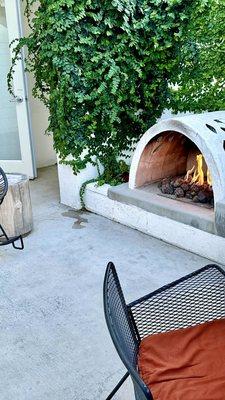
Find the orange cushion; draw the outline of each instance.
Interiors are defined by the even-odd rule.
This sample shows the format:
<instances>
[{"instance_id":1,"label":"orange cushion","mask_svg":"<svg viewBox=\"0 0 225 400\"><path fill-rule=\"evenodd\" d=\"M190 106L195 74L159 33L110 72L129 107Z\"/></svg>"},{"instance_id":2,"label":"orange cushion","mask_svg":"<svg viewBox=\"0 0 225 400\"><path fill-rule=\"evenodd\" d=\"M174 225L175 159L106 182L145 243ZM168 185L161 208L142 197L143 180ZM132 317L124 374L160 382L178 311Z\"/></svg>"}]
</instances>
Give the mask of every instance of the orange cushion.
<instances>
[{"instance_id":1,"label":"orange cushion","mask_svg":"<svg viewBox=\"0 0 225 400\"><path fill-rule=\"evenodd\" d=\"M225 400L225 319L221 319L188 328L176 330L165 333L151 335L143 339L140 345L138 361L139 373L143 380L149 388L155 400Z\"/></svg>"}]
</instances>

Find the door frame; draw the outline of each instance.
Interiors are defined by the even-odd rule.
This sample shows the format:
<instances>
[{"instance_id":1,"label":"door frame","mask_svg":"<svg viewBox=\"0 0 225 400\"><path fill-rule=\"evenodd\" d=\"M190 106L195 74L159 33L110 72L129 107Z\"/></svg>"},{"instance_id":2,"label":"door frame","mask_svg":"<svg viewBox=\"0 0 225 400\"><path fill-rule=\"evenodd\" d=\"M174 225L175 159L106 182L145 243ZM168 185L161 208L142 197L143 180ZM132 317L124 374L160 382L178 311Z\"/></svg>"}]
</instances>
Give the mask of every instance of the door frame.
<instances>
[{"instance_id":1,"label":"door frame","mask_svg":"<svg viewBox=\"0 0 225 400\"><path fill-rule=\"evenodd\" d=\"M14 74L13 81L14 91L16 98L11 100L16 102L16 110L18 129L21 152L21 160L0 160L1 165L6 172L19 172L28 175L31 179L37 176L36 164L32 131L31 120L28 97L27 79L25 73L25 59L24 50L21 53L21 59L19 60L14 68ZM9 40L9 44L14 38L19 38L23 36L22 21L22 16L20 4L20 0L4 0L5 10ZM12 48L11 51L10 49L12 56Z\"/></svg>"}]
</instances>

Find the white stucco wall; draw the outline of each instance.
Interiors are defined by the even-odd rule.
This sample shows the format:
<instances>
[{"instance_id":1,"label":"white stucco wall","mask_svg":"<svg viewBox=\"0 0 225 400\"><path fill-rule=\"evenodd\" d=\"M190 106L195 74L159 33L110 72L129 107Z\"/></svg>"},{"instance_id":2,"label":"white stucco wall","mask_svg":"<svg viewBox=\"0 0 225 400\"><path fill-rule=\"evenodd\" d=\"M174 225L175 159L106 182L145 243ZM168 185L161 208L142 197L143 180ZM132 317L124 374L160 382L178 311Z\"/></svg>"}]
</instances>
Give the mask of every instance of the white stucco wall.
<instances>
[{"instance_id":1,"label":"white stucco wall","mask_svg":"<svg viewBox=\"0 0 225 400\"><path fill-rule=\"evenodd\" d=\"M32 129L34 142L34 148L36 159L37 168L52 165L56 163L56 153L53 147L53 137L45 134L45 131L48 125L48 111L42 103L38 100L33 97L32 93L32 89L34 80L32 75L28 73L27 77L28 85L28 99L30 108L31 116ZM23 17L23 26L24 34L29 34L29 28L25 17Z\"/></svg>"},{"instance_id":2,"label":"white stucco wall","mask_svg":"<svg viewBox=\"0 0 225 400\"><path fill-rule=\"evenodd\" d=\"M33 77L30 75L28 75L28 95L31 117L33 137L34 137L34 147L36 159L37 168L48 166L56 163L56 153L53 147L53 140L52 135L46 135L45 131L48 125L48 111L43 104L39 100L34 98L32 94L33 81Z\"/></svg>"}]
</instances>

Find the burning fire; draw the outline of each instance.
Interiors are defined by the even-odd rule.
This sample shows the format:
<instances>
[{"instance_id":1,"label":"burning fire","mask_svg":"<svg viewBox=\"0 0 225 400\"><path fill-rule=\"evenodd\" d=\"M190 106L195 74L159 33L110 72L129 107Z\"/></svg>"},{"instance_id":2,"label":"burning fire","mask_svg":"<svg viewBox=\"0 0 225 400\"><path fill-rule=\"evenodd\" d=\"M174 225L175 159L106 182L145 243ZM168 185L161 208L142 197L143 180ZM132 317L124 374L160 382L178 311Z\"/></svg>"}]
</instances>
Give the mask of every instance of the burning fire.
<instances>
[{"instance_id":1,"label":"burning fire","mask_svg":"<svg viewBox=\"0 0 225 400\"><path fill-rule=\"evenodd\" d=\"M196 160L197 166L194 165L191 169L187 171L185 178L185 180L191 183L195 183L198 185L203 185L205 182L205 176L203 168L203 156L202 154L198 154L196 157ZM206 181L209 186L212 186L212 180L210 172L208 168L207 167L207 172Z\"/></svg>"},{"instance_id":2,"label":"burning fire","mask_svg":"<svg viewBox=\"0 0 225 400\"><path fill-rule=\"evenodd\" d=\"M160 189L163 194L173 196L177 199L185 198L194 203L208 204L206 205L212 208L214 204L214 200L212 184L212 179L208 168L202 155L195 151L193 151L188 155L187 164L186 171L187 169L186 175L181 175L169 177L166 177L160 181L159 186Z\"/></svg>"}]
</instances>

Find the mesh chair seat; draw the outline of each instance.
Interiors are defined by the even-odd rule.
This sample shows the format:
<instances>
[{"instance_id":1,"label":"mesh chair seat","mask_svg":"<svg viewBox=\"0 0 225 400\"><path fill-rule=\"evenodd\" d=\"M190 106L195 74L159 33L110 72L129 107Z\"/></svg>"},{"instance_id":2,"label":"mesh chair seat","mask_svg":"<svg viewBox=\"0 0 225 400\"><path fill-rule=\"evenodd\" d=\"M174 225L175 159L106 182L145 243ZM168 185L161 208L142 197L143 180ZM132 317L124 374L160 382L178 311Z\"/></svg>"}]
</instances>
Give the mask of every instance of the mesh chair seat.
<instances>
[{"instance_id":1,"label":"mesh chair seat","mask_svg":"<svg viewBox=\"0 0 225 400\"><path fill-rule=\"evenodd\" d=\"M0 223L0 246L3 246L11 244L15 249L22 250L24 249L24 245L22 236L18 235L13 237L9 237L6 232L2 225ZM2 204L8 190L8 180L6 175L2 168L0 166L0 205Z\"/></svg>"},{"instance_id":2,"label":"mesh chair seat","mask_svg":"<svg viewBox=\"0 0 225 400\"><path fill-rule=\"evenodd\" d=\"M141 340L150 335L173 331L178 329L191 327L208 322L225 318L225 273L221 268L215 265L209 265L170 284L165 286L127 305L125 301L115 267L112 263L109 263L106 271L104 283L104 304L105 316L108 328L117 351L128 372L108 397L107 400L111 399L119 388L125 379L130 375L133 381L136 400L152 400L153 398L151 391L142 380L138 372L138 353Z\"/></svg>"}]
</instances>

